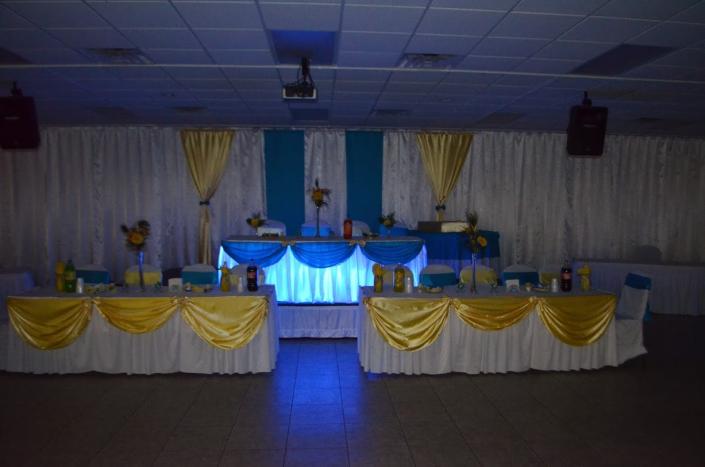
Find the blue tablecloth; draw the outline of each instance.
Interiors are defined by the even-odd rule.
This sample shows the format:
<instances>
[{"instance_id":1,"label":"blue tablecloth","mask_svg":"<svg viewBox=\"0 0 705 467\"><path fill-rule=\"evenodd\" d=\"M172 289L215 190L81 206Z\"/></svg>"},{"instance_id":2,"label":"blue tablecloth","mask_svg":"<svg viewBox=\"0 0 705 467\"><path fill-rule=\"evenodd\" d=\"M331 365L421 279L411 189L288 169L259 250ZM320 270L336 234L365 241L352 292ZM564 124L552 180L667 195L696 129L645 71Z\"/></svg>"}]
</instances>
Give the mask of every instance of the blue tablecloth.
<instances>
[{"instance_id":1,"label":"blue tablecloth","mask_svg":"<svg viewBox=\"0 0 705 467\"><path fill-rule=\"evenodd\" d=\"M411 231L410 234L423 240L427 250L427 258L431 264L435 260L448 260L467 261L471 260L471 254L467 244L467 236L463 233L444 233ZM492 258L500 256L499 237L499 232L481 230L480 232L489 242L482 257Z\"/></svg>"}]
</instances>

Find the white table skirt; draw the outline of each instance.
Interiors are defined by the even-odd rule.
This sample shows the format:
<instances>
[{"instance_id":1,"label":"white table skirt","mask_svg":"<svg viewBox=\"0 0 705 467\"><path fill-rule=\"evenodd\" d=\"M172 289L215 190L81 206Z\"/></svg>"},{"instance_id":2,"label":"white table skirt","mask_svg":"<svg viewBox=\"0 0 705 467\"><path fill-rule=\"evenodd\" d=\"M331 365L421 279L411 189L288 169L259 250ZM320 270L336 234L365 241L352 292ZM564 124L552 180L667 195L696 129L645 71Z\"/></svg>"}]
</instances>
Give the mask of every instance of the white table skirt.
<instances>
[{"instance_id":1,"label":"white table skirt","mask_svg":"<svg viewBox=\"0 0 705 467\"><path fill-rule=\"evenodd\" d=\"M268 315L259 332L248 345L242 348L228 351L216 348L200 338L181 317L180 310L176 311L166 323L154 332L142 334L131 334L120 330L107 322L97 310L93 310L91 321L82 335L72 345L56 350L39 350L25 343L17 334L11 324L4 324L0 329L0 351L6 347L6 353L0 354L6 357L5 364L8 371L31 373L76 373L89 372L143 374L183 372L187 373L224 374L269 372L275 369L279 343L278 315L276 300L273 294Z\"/></svg>"},{"instance_id":2,"label":"white table skirt","mask_svg":"<svg viewBox=\"0 0 705 467\"><path fill-rule=\"evenodd\" d=\"M618 354L618 341L616 321L612 320L605 333L598 341L590 345L577 347L568 345L555 338L545 327L537 313L533 312L517 324L499 331L484 331L476 329L462 321L451 307L448 323L435 342L428 347L414 352L396 350L385 342L369 319L365 305L361 303L359 307L358 334L358 351L361 364L365 371L377 373L434 374L461 372L470 374L520 372L532 369L561 371L599 368L605 366L616 366L623 361ZM630 358L644 352L643 347L641 353L631 347L624 352L630 352ZM636 322L637 327L641 333L641 322Z\"/></svg>"},{"instance_id":3,"label":"white table skirt","mask_svg":"<svg viewBox=\"0 0 705 467\"><path fill-rule=\"evenodd\" d=\"M289 305L279 304L280 337L285 338L348 338L357 336L356 319L359 308L355 305Z\"/></svg>"},{"instance_id":4,"label":"white table skirt","mask_svg":"<svg viewBox=\"0 0 705 467\"><path fill-rule=\"evenodd\" d=\"M620 295L626 275L631 272L641 272L648 275L652 278L652 287L649 300L651 310L655 313L666 314L705 315L705 265L646 264L640 263L618 262L586 260L577 260L574 264L574 271L586 261L592 270L592 281L594 287Z\"/></svg>"}]
</instances>

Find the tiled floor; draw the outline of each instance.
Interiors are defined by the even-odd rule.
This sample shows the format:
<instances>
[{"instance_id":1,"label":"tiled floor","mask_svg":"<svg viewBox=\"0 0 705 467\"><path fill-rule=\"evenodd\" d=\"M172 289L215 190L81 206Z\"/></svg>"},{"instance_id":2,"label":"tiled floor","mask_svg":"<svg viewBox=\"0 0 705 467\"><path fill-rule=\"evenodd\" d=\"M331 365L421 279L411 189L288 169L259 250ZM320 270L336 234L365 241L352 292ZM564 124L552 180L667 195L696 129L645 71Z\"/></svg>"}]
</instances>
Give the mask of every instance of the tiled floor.
<instances>
[{"instance_id":1,"label":"tiled floor","mask_svg":"<svg viewBox=\"0 0 705 467\"><path fill-rule=\"evenodd\" d=\"M645 329L650 354L617 369L569 373L535 372L503 375L412 377L368 376L359 369L354 340L282 340L276 372L266 375L230 376L171 375L161 376L110 376L106 375L40 376L0 373L0 464L12 466L31 465L160 465L305 466L370 465L387 466L410 465L653 465L674 466L705 465L705 318L657 317Z\"/></svg>"}]
</instances>

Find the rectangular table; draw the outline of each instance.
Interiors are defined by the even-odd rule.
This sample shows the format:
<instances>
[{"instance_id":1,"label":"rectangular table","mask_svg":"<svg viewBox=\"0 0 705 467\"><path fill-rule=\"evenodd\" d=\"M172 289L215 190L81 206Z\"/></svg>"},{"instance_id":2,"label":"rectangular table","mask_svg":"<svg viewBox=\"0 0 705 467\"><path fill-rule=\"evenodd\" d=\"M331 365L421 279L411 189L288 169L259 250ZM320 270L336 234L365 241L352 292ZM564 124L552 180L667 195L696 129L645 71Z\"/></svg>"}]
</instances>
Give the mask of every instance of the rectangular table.
<instances>
[{"instance_id":1,"label":"rectangular table","mask_svg":"<svg viewBox=\"0 0 705 467\"><path fill-rule=\"evenodd\" d=\"M652 288L649 299L650 308L654 313L667 314L705 315L705 264L681 264L669 263L653 264L623 261L579 259L574 261L573 272L585 263L590 266L592 273L592 282L594 287L606 290L616 294L620 294L627 274L631 272L640 272L652 277Z\"/></svg>"},{"instance_id":2,"label":"rectangular table","mask_svg":"<svg viewBox=\"0 0 705 467\"><path fill-rule=\"evenodd\" d=\"M360 291L363 298L359 306L358 323L358 349L360 362L365 371L380 373L432 374L462 372L470 374L516 372L532 369L547 370L576 370L618 365L620 361L617 338L617 326L613 317L616 306L615 295L602 292L563 294L536 293L532 295L527 293L470 295L451 287L443 294L397 294L386 291L381 294L374 294L369 286ZM564 326L571 321L594 325L595 329L586 335L596 340L585 345L569 345L553 334L562 330L570 340L580 336ZM433 333L437 335L430 345L412 350ZM644 352L643 348L631 353L630 358ZM379 328L389 331L389 336L383 337ZM572 312L572 305L579 305L580 312ZM641 330L641 322L631 323ZM411 329L410 333L399 330Z\"/></svg>"},{"instance_id":3,"label":"rectangular table","mask_svg":"<svg viewBox=\"0 0 705 467\"><path fill-rule=\"evenodd\" d=\"M257 292L238 294L213 291L206 293L172 294L167 291L160 292L106 293L92 296L41 291L7 298L11 322L0 329L0 339L7 339L7 354L1 356L6 370L33 373L77 373L93 371L108 373L131 373L144 374L182 372L193 373L251 373L272 371L275 367L279 341L276 293L274 287L264 286Z\"/></svg>"}]
</instances>

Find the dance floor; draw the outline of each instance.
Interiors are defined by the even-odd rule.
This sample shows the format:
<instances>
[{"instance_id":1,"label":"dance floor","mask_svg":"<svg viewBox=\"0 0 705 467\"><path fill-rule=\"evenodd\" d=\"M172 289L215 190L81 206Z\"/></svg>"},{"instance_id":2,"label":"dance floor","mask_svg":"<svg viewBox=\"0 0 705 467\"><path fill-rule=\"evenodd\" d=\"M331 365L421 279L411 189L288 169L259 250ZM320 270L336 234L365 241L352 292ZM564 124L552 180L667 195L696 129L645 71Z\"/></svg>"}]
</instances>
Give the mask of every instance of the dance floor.
<instances>
[{"instance_id":1,"label":"dance floor","mask_svg":"<svg viewBox=\"0 0 705 467\"><path fill-rule=\"evenodd\" d=\"M269 374L225 376L184 374L141 376L91 374L54 376L0 372L0 465L222 465L227 466L464 465L701 465L705 456L705 346L705 317L657 316L645 326L647 354L617 368L575 372L535 372L490 375L386 376L365 373L360 369L355 339L282 340L276 370Z\"/></svg>"}]
</instances>

